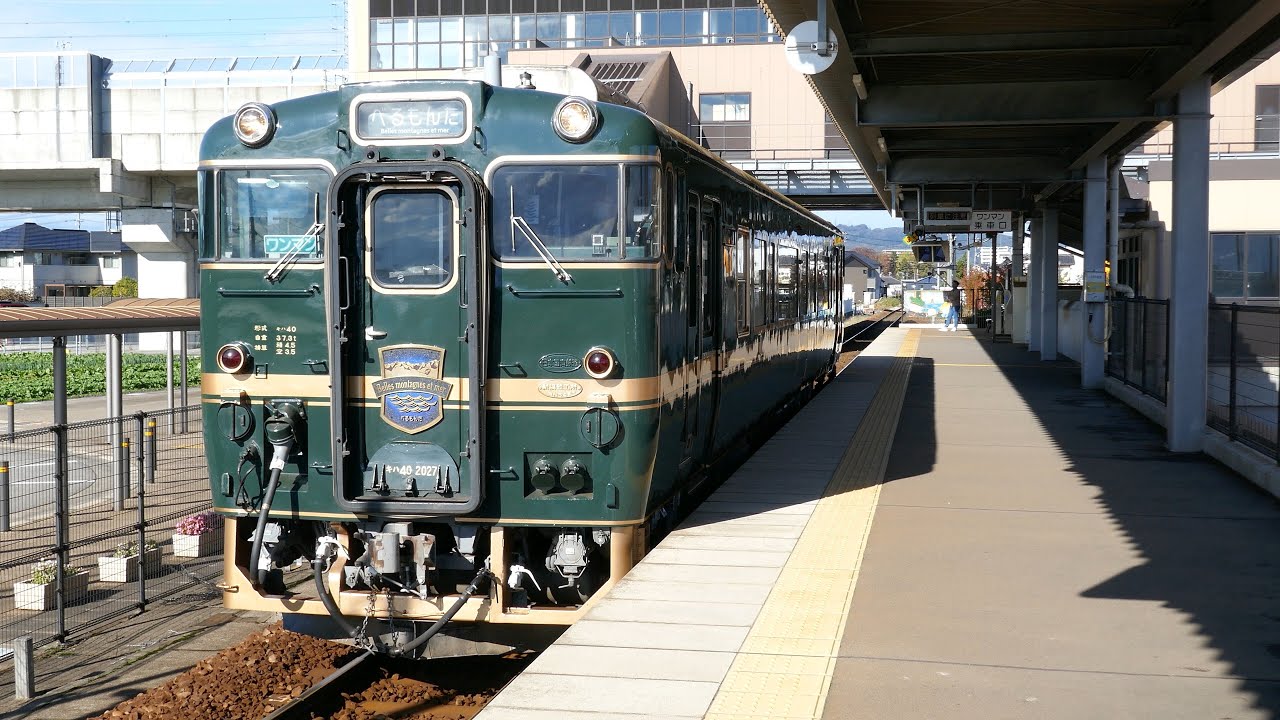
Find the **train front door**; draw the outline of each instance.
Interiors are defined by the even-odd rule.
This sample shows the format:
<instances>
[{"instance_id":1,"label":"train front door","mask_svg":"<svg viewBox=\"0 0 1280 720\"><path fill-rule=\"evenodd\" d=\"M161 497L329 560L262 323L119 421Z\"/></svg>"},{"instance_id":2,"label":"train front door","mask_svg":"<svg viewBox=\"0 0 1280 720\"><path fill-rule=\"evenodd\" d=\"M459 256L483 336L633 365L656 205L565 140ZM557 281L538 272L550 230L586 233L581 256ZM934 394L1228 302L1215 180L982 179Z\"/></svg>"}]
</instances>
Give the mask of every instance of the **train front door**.
<instances>
[{"instance_id":1,"label":"train front door","mask_svg":"<svg viewBox=\"0 0 1280 720\"><path fill-rule=\"evenodd\" d=\"M484 339L481 308L482 246L476 222L478 191L464 171L419 173L415 179L398 171L394 177L352 176L336 192L343 217L338 242L341 255L337 267L341 295L339 367L333 376L345 380L338 434L345 451L339 496L351 510L453 514L467 512L478 506L483 492L481 358Z\"/></svg>"},{"instance_id":2,"label":"train front door","mask_svg":"<svg viewBox=\"0 0 1280 720\"><path fill-rule=\"evenodd\" d=\"M695 449L705 462L714 450L714 430L720 383L720 357L722 330L720 306L722 281L721 276L722 258L720 237L721 211L719 203L704 197L700 208L697 242L700 302L701 313L698 322L696 373L698 392Z\"/></svg>"}]
</instances>

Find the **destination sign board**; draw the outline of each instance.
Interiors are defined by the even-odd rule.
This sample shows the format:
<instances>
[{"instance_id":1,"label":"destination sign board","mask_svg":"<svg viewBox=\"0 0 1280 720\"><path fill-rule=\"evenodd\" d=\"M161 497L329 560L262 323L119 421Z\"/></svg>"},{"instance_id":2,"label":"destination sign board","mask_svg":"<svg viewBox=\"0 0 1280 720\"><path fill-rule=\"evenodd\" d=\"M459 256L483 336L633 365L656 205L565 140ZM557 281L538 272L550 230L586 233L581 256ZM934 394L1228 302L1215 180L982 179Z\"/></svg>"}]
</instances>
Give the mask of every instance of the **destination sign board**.
<instances>
[{"instance_id":1,"label":"destination sign board","mask_svg":"<svg viewBox=\"0 0 1280 720\"><path fill-rule=\"evenodd\" d=\"M312 255L316 253L316 235L267 235L263 236L265 254L269 257L278 257L290 253L294 253Z\"/></svg>"},{"instance_id":2,"label":"destination sign board","mask_svg":"<svg viewBox=\"0 0 1280 720\"><path fill-rule=\"evenodd\" d=\"M1012 227L1012 211L1007 210L999 211L985 211L973 210L969 219L971 232L1009 232Z\"/></svg>"},{"instance_id":3,"label":"destination sign board","mask_svg":"<svg viewBox=\"0 0 1280 720\"><path fill-rule=\"evenodd\" d=\"M359 102L356 107L355 133L363 140L391 140L414 139L428 140L461 138L467 134L468 129L466 104L460 99L416 99L412 100L372 100Z\"/></svg>"}]
</instances>

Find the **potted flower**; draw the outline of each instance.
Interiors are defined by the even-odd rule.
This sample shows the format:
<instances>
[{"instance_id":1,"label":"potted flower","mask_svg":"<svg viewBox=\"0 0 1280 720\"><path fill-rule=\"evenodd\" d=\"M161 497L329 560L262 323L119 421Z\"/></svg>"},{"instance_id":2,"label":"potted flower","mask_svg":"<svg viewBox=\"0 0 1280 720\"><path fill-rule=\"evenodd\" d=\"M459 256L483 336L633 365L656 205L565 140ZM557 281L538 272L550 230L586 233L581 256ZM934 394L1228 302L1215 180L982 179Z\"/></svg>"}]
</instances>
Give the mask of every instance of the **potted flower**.
<instances>
[{"instance_id":1,"label":"potted flower","mask_svg":"<svg viewBox=\"0 0 1280 720\"><path fill-rule=\"evenodd\" d=\"M155 542L147 541L141 554L136 540L116 545L113 555L99 557L99 577L102 582L111 583L123 583L137 580L138 564L142 561L146 575L155 575L160 567L160 551Z\"/></svg>"},{"instance_id":2,"label":"potted flower","mask_svg":"<svg viewBox=\"0 0 1280 720\"><path fill-rule=\"evenodd\" d=\"M45 559L32 564L29 581L14 583L14 609L41 611L52 609L56 606L56 588L57 562L53 559ZM83 569L68 565L63 565L64 599L69 603L81 598L87 593L89 576Z\"/></svg>"},{"instance_id":3,"label":"potted flower","mask_svg":"<svg viewBox=\"0 0 1280 720\"><path fill-rule=\"evenodd\" d=\"M222 517L210 509L181 518L176 524L173 539L173 554L178 557L197 558L213 554L217 548L220 535L216 532L222 525Z\"/></svg>"}]
</instances>

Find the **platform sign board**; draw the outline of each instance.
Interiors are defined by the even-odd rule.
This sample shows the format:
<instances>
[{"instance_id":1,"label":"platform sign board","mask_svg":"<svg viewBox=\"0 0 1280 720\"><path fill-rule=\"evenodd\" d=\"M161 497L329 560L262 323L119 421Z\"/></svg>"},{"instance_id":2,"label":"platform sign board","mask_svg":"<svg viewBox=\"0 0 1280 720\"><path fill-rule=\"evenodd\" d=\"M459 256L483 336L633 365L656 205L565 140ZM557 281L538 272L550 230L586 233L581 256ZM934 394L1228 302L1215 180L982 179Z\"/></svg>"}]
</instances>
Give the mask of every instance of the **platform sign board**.
<instances>
[{"instance_id":1,"label":"platform sign board","mask_svg":"<svg viewBox=\"0 0 1280 720\"><path fill-rule=\"evenodd\" d=\"M970 232L994 232L999 233L1012 231L1012 211L1006 210L975 210L970 213L969 224Z\"/></svg>"},{"instance_id":2,"label":"platform sign board","mask_svg":"<svg viewBox=\"0 0 1280 720\"><path fill-rule=\"evenodd\" d=\"M928 227L967 227L970 223L971 209L966 207L925 207L924 212L923 226Z\"/></svg>"}]
</instances>

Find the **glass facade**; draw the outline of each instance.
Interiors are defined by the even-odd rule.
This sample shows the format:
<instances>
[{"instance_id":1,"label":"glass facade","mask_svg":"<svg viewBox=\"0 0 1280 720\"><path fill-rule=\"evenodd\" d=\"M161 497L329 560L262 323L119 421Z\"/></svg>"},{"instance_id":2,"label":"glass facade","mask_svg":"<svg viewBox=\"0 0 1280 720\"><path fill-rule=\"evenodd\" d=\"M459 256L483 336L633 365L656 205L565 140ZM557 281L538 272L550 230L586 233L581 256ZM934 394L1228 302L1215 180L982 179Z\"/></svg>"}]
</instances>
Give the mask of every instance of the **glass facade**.
<instances>
[{"instance_id":1,"label":"glass facade","mask_svg":"<svg viewBox=\"0 0 1280 720\"><path fill-rule=\"evenodd\" d=\"M510 50L532 48L582 48L624 46L657 46L779 42L779 35L753 0L373 0L370 5L370 70L443 69L480 66L485 55L496 53L505 61Z\"/></svg>"}]
</instances>

